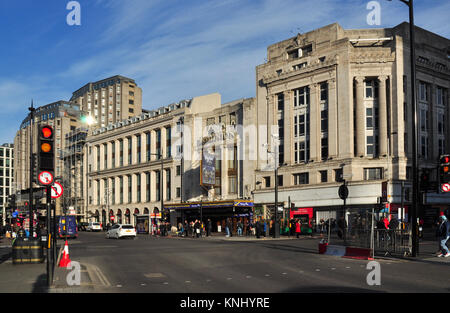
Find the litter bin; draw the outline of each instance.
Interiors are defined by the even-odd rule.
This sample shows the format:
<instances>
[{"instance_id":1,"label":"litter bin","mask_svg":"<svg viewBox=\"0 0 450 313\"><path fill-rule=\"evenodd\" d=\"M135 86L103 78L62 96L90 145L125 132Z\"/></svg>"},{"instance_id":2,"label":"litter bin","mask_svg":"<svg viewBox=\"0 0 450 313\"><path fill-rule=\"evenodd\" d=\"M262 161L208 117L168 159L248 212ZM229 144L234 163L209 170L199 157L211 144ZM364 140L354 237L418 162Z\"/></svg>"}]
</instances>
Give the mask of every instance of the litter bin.
<instances>
[{"instance_id":1,"label":"litter bin","mask_svg":"<svg viewBox=\"0 0 450 313\"><path fill-rule=\"evenodd\" d=\"M36 238L28 241L29 247L30 264L31 263L33 264L38 263L42 263L44 260L44 255L43 246L42 242L40 238Z\"/></svg>"},{"instance_id":2,"label":"litter bin","mask_svg":"<svg viewBox=\"0 0 450 313\"><path fill-rule=\"evenodd\" d=\"M42 263L44 260L43 246L40 239L34 239L28 240L18 237L14 242L12 248L12 258L13 264L31 264Z\"/></svg>"},{"instance_id":3,"label":"litter bin","mask_svg":"<svg viewBox=\"0 0 450 313\"><path fill-rule=\"evenodd\" d=\"M29 247L26 244L25 240L21 237L17 237L14 241L12 247L12 260L13 264L24 264L29 263L29 257L27 252L29 252L24 249L24 247Z\"/></svg>"}]
</instances>

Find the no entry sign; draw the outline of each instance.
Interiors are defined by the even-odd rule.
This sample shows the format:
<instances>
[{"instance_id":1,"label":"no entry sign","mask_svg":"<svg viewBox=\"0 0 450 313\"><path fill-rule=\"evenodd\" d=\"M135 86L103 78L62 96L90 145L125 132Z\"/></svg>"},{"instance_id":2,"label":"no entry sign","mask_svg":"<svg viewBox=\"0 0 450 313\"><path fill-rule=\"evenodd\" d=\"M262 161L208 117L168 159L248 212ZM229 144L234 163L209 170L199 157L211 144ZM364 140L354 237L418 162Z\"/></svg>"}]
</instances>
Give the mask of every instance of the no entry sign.
<instances>
[{"instance_id":1,"label":"no entry sign","mask_svg":"<svg viewBox=\"0 0 450 313\"><path fill-rule=\"evenodd\" d=\"M444 184L442 184L441 188L443 192L449 192L450 190L450 184L446 183Z\"/></svg>"},{"instance_id":2,"label":"no entry sign","mask_svg":"<svg viewBox=\"0 0 450 313\"><path fill-rule=\"evenodd\" d=\"M51 198L56 199L62 196L63 192L63 188L61 184L57 182L55 182L51 187Z\"/></svg>"}]
</instances>

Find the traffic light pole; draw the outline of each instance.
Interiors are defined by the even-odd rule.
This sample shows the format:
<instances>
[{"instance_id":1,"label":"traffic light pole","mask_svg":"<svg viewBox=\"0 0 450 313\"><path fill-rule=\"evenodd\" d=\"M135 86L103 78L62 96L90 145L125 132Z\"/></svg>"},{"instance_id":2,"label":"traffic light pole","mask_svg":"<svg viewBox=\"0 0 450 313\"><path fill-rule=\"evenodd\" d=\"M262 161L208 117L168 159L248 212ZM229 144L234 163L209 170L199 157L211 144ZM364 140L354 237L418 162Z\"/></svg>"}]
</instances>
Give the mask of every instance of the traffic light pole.
<instances>
[{"instance_id":1,"label":"traffic light pole","mask_svg":"<svg viewBox=\"0 0 450 313\"><path fill-rule=\"evenodd\" d=\"M52 243L51 220L51 188L50 186L46 186L46 192L47 224L47 276L47 280L48 286L51 286L53 281L53 270L51 264L51 257L53 256L52 251Z\"/></svg>"},{"instance_id":2,"label":"traffic light pole","mask_svg":"<svg viewBox=\"0 0 450 313\"><path fill-rule=\"evenodd\" d=\"M33 106L33 100L30 107L29 106L30 116L30 156L29 179L29 187L30 185L29 194L29 232L31 237L33 237L33 213L34 209L33 200L33 174L34 170L33 145L33 133L34 115L35 109Z\"/></svg>"}]
</instances>

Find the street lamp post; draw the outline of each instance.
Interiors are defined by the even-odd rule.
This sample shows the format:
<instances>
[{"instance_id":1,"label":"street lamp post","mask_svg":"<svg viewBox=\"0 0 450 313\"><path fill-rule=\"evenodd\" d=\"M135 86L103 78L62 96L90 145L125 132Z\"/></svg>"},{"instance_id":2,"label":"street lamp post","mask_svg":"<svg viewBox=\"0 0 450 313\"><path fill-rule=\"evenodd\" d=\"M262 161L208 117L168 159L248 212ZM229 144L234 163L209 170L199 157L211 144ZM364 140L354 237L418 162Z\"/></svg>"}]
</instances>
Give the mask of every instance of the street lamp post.
<instances>
[{"instance_id":1,"label":"street lamp post","mask_svg":"<svg viewBox=\"0 0 450 313\"><path fill-rule=\"evenodd\" d=\"M411 253L413 257L417 256L418 247L417 236L417 215L420 204L420 199L418 181L418 147L417 143L418 141L418 132L417 123L418 119L417 112L417 107L416 86L415 88L416 80L415 55L415 33L413 4L413 0L399 0L409 7L409 16L410 38L410 55L411 77L411 95L412 117L413 121L412 125L413 141L412 145L413 149L413 184L412 203L411 220L412 242L412 248Z\"/></svg>"}]
</instances>

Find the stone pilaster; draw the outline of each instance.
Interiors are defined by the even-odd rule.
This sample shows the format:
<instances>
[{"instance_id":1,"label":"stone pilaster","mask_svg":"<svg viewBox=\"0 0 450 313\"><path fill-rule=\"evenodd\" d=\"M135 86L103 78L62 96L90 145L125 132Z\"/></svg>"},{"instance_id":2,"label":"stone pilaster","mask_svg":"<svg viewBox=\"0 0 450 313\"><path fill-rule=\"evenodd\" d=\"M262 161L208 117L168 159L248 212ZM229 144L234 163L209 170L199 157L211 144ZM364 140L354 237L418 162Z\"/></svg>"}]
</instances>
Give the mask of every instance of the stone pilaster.
<instances>
[{"instance_id":1,"label":"stone pilaster","mask_svg":"<svg viewBox=\"0 0 450 313\"><path fill-rule=\"evenodd\" d=\"M387 76L378 76L379 90L379 156L388 156L388 138L387 111L386 88L386 82Z\"/></svg>"},{"instance_id":2,"label":"stone pilaster","mask_svg":"<svg viewBox=\"0 0 450 313\"><path fill-rule=\"evenodd\" d=\"M336 158L338 155L338 113L336 93L336 79L332 79L328 81L328 149L329 157Z\"/></svg>"}]
</instances>

